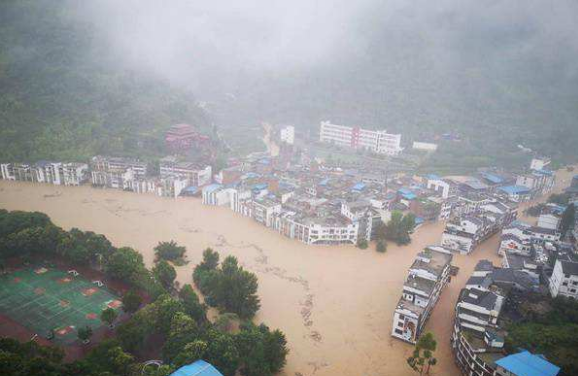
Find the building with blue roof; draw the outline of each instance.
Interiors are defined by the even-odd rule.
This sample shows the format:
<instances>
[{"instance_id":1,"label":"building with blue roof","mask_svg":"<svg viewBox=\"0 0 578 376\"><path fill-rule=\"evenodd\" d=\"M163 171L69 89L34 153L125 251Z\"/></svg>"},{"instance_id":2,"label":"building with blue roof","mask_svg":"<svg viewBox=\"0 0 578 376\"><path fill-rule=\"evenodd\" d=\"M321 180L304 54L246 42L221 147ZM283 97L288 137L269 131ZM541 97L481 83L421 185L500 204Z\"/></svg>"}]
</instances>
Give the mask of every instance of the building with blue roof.
<instances>
[{"instance_id":1,"label":"building with blue roof","mask_svg":"<svg viewBox=\"0 0 578 376\"><path fill-rule=\"evenodd\" d=\"M499 191L505 193L512 201L519 202L524 201L530 199L531 195L531 191L528 187L520 185L510 185L497 188Z\"/></svg>"},{"instance_id":2,"label":"building with blue roof","mask_svg":"<svg viewBox=\"0 0 578 376\"><path fill-rule=\"evenodd\" d=\"M417 198L417 195L409 189L407 188L403 188L403 187L399 189L398 190L398 195L399 193L402 197L403 198L407 200L413 200Z\"/></svg>"},{"instance_id":3,"label":"building with blue roof","mask_svg":"<svg viewBox=\"0 0 578 376\"><path fill-rule=\"evenodd\" d=\"M363 183L361 182L357 182L352 188L353 191L362 191L367 186Z\"/></svg>"},{"instance_id":4,"label":"building with blue roof","mask_svg":"<svg viewBox=\"0 0 578 376\"><path fill-rule=\"evenodd\" d=\"M549 362L542 356L533 354L527 351L524 351L519 353L507 356L496 361L496 374L502 376L555 376L559 373L560 369L559 367Z\"/></svg>"},{"instance_id":5,"label":"building with blue roof","mask_svg":"<svg viewBox=\"0 0 578 376\"><path fill-rule=\"evenodd\" d=\"M501 184L505 181L504 180L502 177L495 174L490 173L486 172L482 172L484 173L481 173L481 176L490 183L493 184Z\"/></svg>"},{"instance_id":6,"label":"building with blue roof","mask_svg":"<svg viewBox=\"0 0 578 376\"><path fill-rule=\"evenodd\" d=\"M183 366L171 374L170 376L223 376L215 367L208 363L203 360L198 360L193 363L188 365Z\"/></svg>"},{"instance_id":7,"label":"building with blue roof","mask_svg":"<svg viewBox=\"0 0 578 376\"><path fill-rule=\"evenodd\" d=\"M435 174L429 174L425 175L425 178L429 180L439 180L442 178L439 175Z\"/></svg>"}]
</instances>

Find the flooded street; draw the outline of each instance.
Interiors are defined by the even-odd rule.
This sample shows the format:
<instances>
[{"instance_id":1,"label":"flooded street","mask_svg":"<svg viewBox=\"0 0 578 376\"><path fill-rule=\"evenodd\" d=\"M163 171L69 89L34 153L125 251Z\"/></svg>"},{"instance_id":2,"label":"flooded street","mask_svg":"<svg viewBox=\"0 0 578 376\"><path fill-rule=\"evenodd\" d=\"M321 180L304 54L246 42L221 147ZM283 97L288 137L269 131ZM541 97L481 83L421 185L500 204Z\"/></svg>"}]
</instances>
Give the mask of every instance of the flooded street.
<instances>
[{"instance_id":1,"label":"flooded street","mask_svg":"<svg viewBox=\"0 0 578 376\"><path fill-rule=\"evenodd\" d=\"M170 199L119 191L95 189L88 187L69 187L0 181L0 207L10 210L42 211L48 214L56 224L68 229L73 227L105 234L116 246L125 245L133 247L142 253L148 266L154 261L153 248L159 241L174 240L187 247L189 264L178 268L179 283L192 283L192 268L201 260L203 248L211 247L219 251L222 258L230 254L236 256L244 267L258 274L262 307L255 319L286 332L290 351L283 375L300 376L320 375L373 376L382 375L401 376L414 374L405 362L413 347L390 337L392 315L408 268L415 256L424 246L438 243L443 229L443 223L426 224L416 231L410 246L398 247L390 243L386 254L378 254L373 248L361 250L351 246L330 247L310 246L285 238L248 218L244 218L223 207L202 206L199 199L188 198ZM453 310L458 294L479 259L487 258L499 263L497 253L498 236L494 236L469 256L455 256L455 263L461 270L444 292L426 328L434 332L438 340L436 375L458 375L449 346ZM564 172L561 186L567 186L571 173Z\"/></svg>"}]
</instances>

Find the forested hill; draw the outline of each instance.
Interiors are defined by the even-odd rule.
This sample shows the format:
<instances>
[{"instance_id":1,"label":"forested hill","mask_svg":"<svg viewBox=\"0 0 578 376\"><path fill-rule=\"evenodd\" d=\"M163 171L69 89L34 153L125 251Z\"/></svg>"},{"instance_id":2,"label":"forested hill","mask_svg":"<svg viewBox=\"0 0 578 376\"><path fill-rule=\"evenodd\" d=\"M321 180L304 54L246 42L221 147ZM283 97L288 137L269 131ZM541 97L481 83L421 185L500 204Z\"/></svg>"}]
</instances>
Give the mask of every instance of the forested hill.
<instances>
[{"instance_id":1,"label":"forested hill","mask_svg":"<svg viewBox=\"0 0 578 376\"><path fill-rule=\"evenodd\" d=\"M106 45L100 41L90 23L80 21L72 7L67 7L67 1L37 0L2 0L0 4L0 160L13 161L35 161L41 159L84 160L95 154L125 154L146 156L155 153L162 145L162 131L172 123L183 122L206 125L205 115L195 104L195 98L190 94L136 71L120 67Z\"/></svg>"},{"instance_id":2,"label":"forested hill","mask_svg":"<svg viewBox=\"0 0 578 376\"><path fill-rule=\"evenodd\" d=\"M441 143L440 151L428 161L431 169L469 168L494 164L517 165L530 157L516 148L519 144L560 161L576 161L578 154L578 48L574 37L567 37L578 22L578 5L570 0L562 0L552 7L535 2L527 8L505 1L477 1L464 6L462 1L447 1L446 8L408 2L392 14L390 2L368 0L372 7L347 20L347 33L341 34L345 41L318 60L288 67L280 57L280 63L267 69L249 59L263 31L245 35L244 58L237 58L225 39L242 40L226 26L244 19L225 6L214 13L228 16L223 21L177 13L178 5L196 3L176 0L163 20L155 14L166 8L161 1L133 2L62 0L0 0L0 160L83 159L96 153L142 155L161 154L162 130L174 122L189 122L202 126L214 121L236 138L251 137L259 122L294 124L301 131L315 133L321 120L401 132L406 146L413 140L430 141L449 131L462 137L460 143ZM139 40L129 52L114 43L127 30L129 50L133 37ZM195 105L195 100L208 103L211 119ZM111 10L104 18L92 15L105 8ZM172 48L162 48L171 37L178 41ZM190 36L186 26L199 21Z\"/></svg>"}]
</instances>

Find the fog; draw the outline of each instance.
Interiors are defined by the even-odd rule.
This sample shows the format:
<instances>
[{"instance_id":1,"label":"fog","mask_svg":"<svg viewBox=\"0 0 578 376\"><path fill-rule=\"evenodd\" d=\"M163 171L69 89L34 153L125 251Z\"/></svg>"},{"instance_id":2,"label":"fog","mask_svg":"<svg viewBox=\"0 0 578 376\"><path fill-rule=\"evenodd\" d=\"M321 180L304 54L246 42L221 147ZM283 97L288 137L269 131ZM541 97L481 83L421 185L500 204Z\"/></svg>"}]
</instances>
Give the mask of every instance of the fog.
<instances>
[{"instance_id":1,"label":"fog","mask_svg":"<svg viewBox=\"0 0 578 376\"><path fill-rule=\"evenodd\" d=\"M312 1L220 1L202 2L186 0L160 1L153 0L137 1L96 0L76 3L81 16L93 24L118 65L166 80L193 93L198 100L220 104L234 98L234 113L226 121L244 119L250 122L267 120L311 126L324 119L416 132L447 125L498 129L503 126L543 128L545 123L555 123L558 130L577 128L575 121L578 98L578 2L571 0L554 1L444 0L434 1L408 0Z\"/></svg>"},{"instance_id":2,"label":"fog","mask_svg":"<svg viewBox=\"0 0 578 376\"><path fill-rule=\"evenodd\" d=\"M372 57L377 50L390 51L393 60L402 49L418 57L436 57L436 69L452 68L473 58L502 59L507 65L509 56L538 60L547 67L568 75L576 75L578 48L578 1L468 1L460 0L422 1L385 1L367 0L349 1L307 0L285 1L250 0L246 1L210 1L175 0L171 1L141 0L98 0L78 3L82 13L99 28L123 63L186 84L205 76L223 75L226 79L235 80L240 73L266 71L280 74L320 66L327 66Z\"/></svg>"}]
</instances>

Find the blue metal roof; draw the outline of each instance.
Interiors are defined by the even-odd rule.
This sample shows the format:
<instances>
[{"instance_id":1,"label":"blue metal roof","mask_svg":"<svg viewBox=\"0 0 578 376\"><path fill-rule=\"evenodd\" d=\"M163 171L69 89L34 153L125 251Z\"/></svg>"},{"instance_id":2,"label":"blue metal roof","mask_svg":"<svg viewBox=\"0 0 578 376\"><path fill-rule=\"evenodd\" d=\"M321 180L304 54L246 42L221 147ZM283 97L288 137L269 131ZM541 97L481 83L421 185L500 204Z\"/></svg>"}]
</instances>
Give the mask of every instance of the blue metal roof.
<instances>
[{"instance_id":1,"label":"blue metal roof","mask_svg":"<svg viewBox=\"0 0 578 376\"><path fill-rule=\"evenodd\" d=\"M202 360L198 360L191 364L182 367L175 371L169 376L223 376L215 367L208 363Z\"/></svg>"},{"instance_id":2,"label":"blue metal roof","mask_svg":"<svg viewBox=\"0 0 578 376\"><path fill-rule=\"evenodd\" d=\"M364 189L367 186L364 183L360 182L356 183L352 188L352 190L360 191Z\"/></svg>"},{"instance_id":3,"label":"blue metal roof","mask_svg":"<svg viewBox=\"0 0 578 376\"><path fill-rule=\"evenodd\" d=\"M326 186L330 179L328 178L323 179L321 182L319 182L320 187L321 186Z\"/></svg>"},{"instance_id":4,"label":"blue metal roof","mask_svg":"<svg viewBox=\"0 0 578 376\"><path fill-rule=\"evenodd\" d=\"M559 373L560 368L549 362L541 356L532 354L528 351L524 351L519 353L507 356L496 361L496 364L507 370L517 376L555 376Z\"/></svg>"},{"instance_id":5,"label":"blue metal roof","mask_svg":"<svg viewBox=\"0 0 578 376\"><path fill-rule=\"evenodd\" d=\"M268 186L268 184L266 183L259 183L252 186L253 191L254 190L262 190L267 188Z\"/></svg>"},{"instance_id":6,"label":"blue metal roof","mask_svg":"<svg viewBox=\"0 0 578 376\"><path fill-rule=\"evenodd\" d=\"M211 184L203 188L203 192L211 193L215 191L216 190L220 189L222 186L219 184L214 183L216 184Z\"/></svg>"},{"instance_id":7,"label":"blue metal roof","mask_svg":"<svg viewBox=\"0 0 578 376\"><path fill-rule=\"evenodd\" d=\"M534 170L534 172L539 174L551 176L553 175L553 172L549 170L545 170L543 169L541 170Z\"/></svg>"},{"instance_id":8,"label":"blue metal roof","mask_svg":"<svg viewBox=\"0 0 578 376\"><path fill-rule=\"evenodd\" d=\"M440 176L436 174L428 174L424 176L429 180L440 180Z\"/></svg>"},{"instance_id":9,"label":"blue metal roof","mask_svg":"<svg viewBox=\"0 0 578 376\"><path fill-rule=\"evenodd\" d=\"M501 183L505 180L503 178L497 175L485 172L481 174L483 177L492 183L497 184Z\"/></svg>"},{"instance_id":10,"label":"blue metal roof","mask_svg":"<svg viewBox=\"0 0 578 376\"><path fill-rule=\"evenodd\" d=\"M509 194L520 194L529 193L530 189L524 186L518 185L513 185L509 186L503 186L498 189L502 191Z\"/></svg>"}]
</instances>

